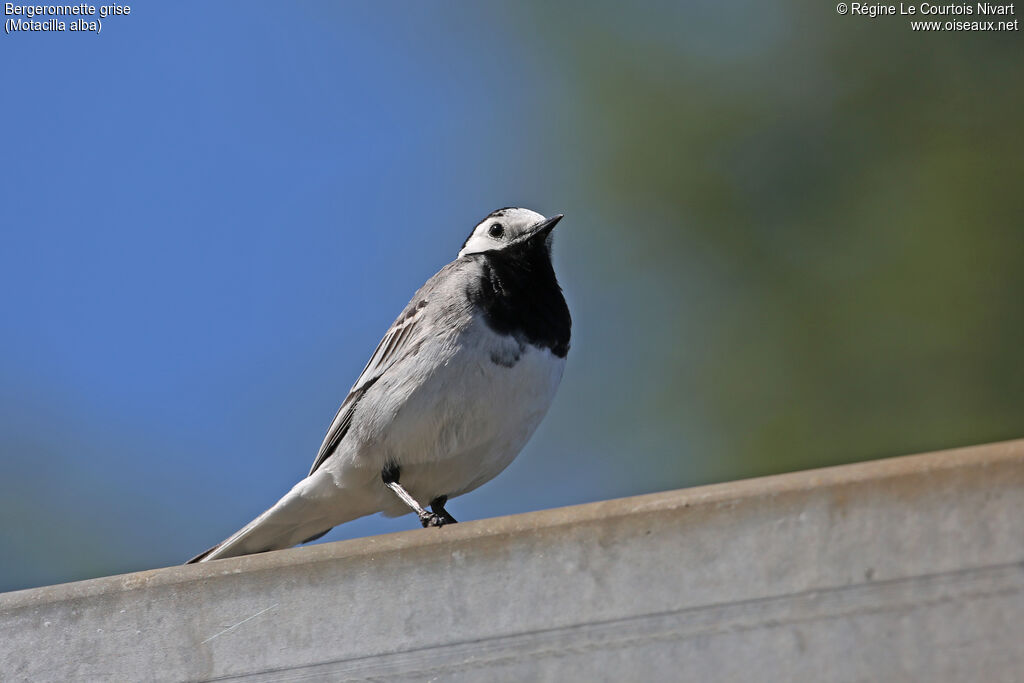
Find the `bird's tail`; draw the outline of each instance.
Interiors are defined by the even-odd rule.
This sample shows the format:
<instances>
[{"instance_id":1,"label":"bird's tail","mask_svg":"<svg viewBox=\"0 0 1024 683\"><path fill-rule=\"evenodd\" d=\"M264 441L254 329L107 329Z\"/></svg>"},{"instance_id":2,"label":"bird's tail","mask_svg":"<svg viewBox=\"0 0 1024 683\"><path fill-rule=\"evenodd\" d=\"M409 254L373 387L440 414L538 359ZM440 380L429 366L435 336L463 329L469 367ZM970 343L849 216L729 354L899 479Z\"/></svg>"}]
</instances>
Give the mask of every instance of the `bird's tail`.
<instances>
[{"instance_id":1,"label":"bird's tail","mask_svg":"<svg viewBox=\"0 0 1024 683\"><path fill-rule=\"evenodd\" d=\"M293 546L320 538L336 525L367 513L339 516L340 509L336 501L325 500L324 495L317 495L317 486L329 483L316 481L324 477L312 475L299 483L272 507L225 540L191 559L187 563L194 563L288 548Z\"/></svg>"}]
</instances>

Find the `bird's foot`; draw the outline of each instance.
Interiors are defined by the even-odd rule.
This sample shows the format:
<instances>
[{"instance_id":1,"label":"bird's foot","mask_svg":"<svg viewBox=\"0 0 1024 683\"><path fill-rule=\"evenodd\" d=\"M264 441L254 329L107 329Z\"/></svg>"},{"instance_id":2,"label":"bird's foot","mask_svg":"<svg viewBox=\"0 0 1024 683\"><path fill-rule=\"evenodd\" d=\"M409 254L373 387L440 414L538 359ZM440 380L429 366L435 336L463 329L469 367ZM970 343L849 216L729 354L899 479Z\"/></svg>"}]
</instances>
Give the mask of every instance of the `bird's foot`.
<instances>
[{"instance_id":1,"label":"bird's foot","mask_svg":"<svg viewBox=\"0 0 1024 683\"><path fill-rule=\"evenodd\" d=\"M430 506L432 512L441 518L443 524L454 524L458 522L445 508L448 498L447 496L440 496L431 501Z\"/></svg>"},{"instance_id":2,"label":"bird's foot","mask_svg":"<svg viewBox=\"0 0 1024 683\"><path fill-rule=\"evenodd\" d=\"M423 527L439 527L457 522L444 508L448 496L440 496L432 501L430 506L432 511L429 512L423 508L419 504L399 483L400 469L397 465L389 465L381 471L382 482L398 496L411 510L416 512Z\"/></svg>"},{"instance_id":3,"label":"bird's foot","mask_svg":"<svg viewBox=\"0 0 1024 683\"><path fill-rule=\"evenodd\" d=\"M420 522L424 528L433 527L440 527L453 520L447 520L442 516L432 512L422 511L419 515Z\"/></svg>"}]
</instances>

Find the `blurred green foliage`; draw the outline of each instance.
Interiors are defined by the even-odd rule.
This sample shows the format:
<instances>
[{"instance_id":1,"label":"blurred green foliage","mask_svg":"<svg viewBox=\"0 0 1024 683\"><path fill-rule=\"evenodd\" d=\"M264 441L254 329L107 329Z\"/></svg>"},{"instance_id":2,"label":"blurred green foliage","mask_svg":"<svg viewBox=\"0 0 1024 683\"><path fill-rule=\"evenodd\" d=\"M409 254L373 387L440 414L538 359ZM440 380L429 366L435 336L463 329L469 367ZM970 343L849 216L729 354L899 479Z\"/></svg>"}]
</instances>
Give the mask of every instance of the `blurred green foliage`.
<instances>
[{"instance_id":1,"label":"blurred green foliage","mask_svg":"<svg viewBox=\"0 0 1024 683\"><path fill-rule=\"evenodd\" d=\"M662 452L669 482L711 481L1017 437L1024 435L1024 191L1024 64L1019 33L913 33L905 19L841 17L822 3L784 3L781 7L694 5L624 15L624 5L605 3L556 9L537 3L534 26L559 50L580 118L579 144L596 157L578 182L595 216L594 260L611 253L602 279L628 289L631 277L646 284L621 299L624 305L654 300L649 314L633 314L635 359L660 377L657 391L623 395L615 430L641 425L676 432L676 442L699 445L700 453ZM618 224L595 219L620 216ZM595 307L593 315L617 315Z\"/></svg>"}]
</instances>

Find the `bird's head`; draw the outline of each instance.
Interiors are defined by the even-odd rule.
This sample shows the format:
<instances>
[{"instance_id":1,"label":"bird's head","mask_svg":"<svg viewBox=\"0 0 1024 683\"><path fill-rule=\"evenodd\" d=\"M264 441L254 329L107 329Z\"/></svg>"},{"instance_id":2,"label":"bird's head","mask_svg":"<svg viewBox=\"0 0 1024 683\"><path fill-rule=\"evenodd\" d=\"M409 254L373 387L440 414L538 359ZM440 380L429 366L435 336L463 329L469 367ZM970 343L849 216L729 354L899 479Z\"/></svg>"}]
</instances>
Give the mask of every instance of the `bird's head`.
<instances>
[{"instance_id":1,"label":"bird's head","mask_svg":"<svg viewBox=\"0 0 1024 683\"><path fill-rule=\"evenodd\" d=\"M561 218L562 214L547 218L540 214L529 209L513 207L506 207L493 212L475 226L459 252L459 257L477 253L500 250L529 242L542 244L550 251L552 239L552 230Z\"/></svg>"}]
</instances>

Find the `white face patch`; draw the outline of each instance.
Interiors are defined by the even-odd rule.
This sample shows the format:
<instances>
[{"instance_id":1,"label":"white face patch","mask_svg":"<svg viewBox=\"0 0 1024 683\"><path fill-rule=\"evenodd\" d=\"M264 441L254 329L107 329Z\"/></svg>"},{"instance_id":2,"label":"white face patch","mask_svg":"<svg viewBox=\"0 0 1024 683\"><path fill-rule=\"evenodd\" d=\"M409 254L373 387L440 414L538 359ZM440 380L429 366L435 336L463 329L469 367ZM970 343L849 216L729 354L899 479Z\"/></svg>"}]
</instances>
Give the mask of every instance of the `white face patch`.
<instances>
[{"instance_id":1,"label":"white face patch","mask_svg":"<svg viewBox=\"0 0 1024 683\"><path fill-rule=\"evenodd\" d=\"M459 257L471 254L494 250L501 249L529 231L532 227L545 220L544 216L531 210L523 208L504 208L494 212L476 226L458 254Z\"/></svg>"}]
</instances>

